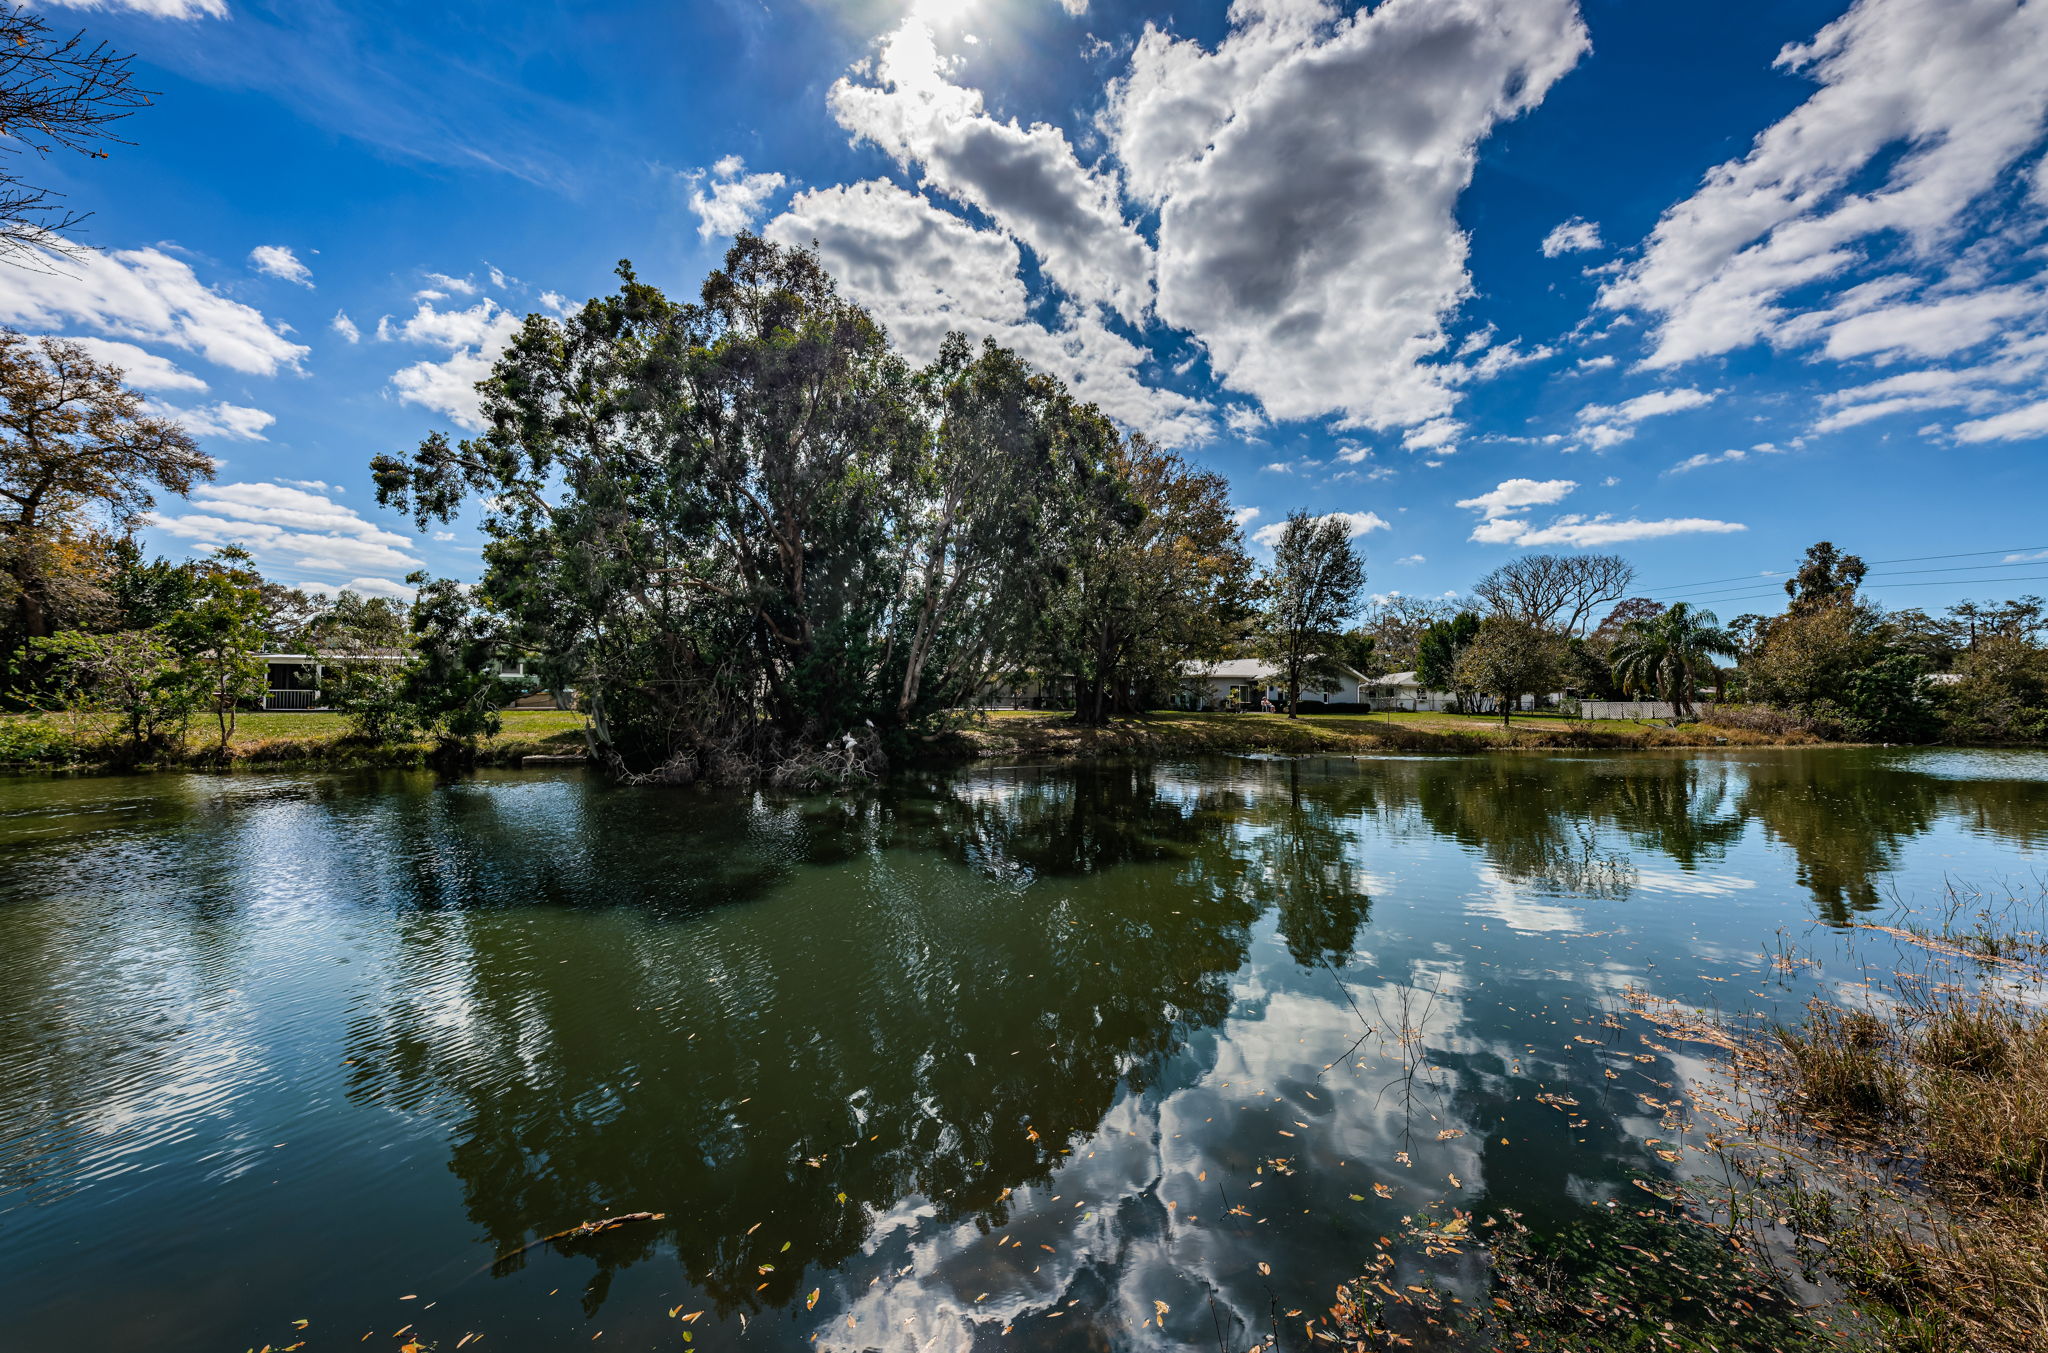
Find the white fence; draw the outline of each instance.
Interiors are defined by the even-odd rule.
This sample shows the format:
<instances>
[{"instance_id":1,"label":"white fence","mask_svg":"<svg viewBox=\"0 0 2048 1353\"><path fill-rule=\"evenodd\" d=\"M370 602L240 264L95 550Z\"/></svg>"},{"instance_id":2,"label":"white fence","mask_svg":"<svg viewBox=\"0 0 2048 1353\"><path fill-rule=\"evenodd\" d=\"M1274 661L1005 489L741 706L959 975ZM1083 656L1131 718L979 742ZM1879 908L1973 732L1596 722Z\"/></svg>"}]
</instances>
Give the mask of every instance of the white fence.
<instances>
[{"instance_id":1,"label":"white fence","mask_svg":"<svg viewBox=\"0 0 2048 1353\"><path fill-rule=\"evenodd\" d=\"M1580 701L1580 716L1587 719L1651 720L1672 719L1678 717L1672 702L1656 701ZM1697 702L1693 707L1694 715L1705 715L1713 706Z\"/></svg>"}]
</instances>

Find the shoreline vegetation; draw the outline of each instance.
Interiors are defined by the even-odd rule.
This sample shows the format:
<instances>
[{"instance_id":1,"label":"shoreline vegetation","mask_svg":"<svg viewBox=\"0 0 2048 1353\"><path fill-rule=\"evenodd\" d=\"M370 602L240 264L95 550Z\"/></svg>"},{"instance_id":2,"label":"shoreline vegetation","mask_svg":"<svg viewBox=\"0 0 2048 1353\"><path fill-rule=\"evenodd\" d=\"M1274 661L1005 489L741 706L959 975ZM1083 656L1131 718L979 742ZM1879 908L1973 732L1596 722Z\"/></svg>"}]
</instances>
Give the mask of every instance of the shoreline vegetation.
<instances>
[{"instance_id":1,"label":"shoreline vegetation","mask_svg":"<svg viewBox=\"0 0 2048 1353\"><path fill-rule=\"evenodd\" d=\"M1897 946L1890 956L1854 953L1855 980L1835 984L1786 1022L1630 1001L1667 1036L1721 1049L1712 1073L1694 1086L1699 1106L1720 1123L1706 1143L1727 1167L1721 1184L1694 1181L1673 1202L1720 1234L1729 1247L1817 1292L1822 1311L1874 1353L2030 1353L2048 1325L2048 923L2048 886L1983 894L1951 886L1935 922L1858 923L1853 939ZM1819 956L1782 943L1772 962L1781 971L1824 970Z\"/></svg>"},{"instance_id":2,"label":"shoreline vegetation","mask_svg":"<svg viewBox=\"0 0 2048 1353\"><path fill-rule=\"evenodd\" d=\"M920 741L907 763L918 768L1021 759L1052 762L1132 757L1268 754L1286 755L1465 754L1509 750L1638 750L1835 746L1800 730L1764 732L1703 722L1672 727L1658 722L1571 719L1545 714L1521 715L1506 729L1492 716L1423 713L1302 715L1165 711L1111 720L1099 726L1076 722L1066 711L994 711L964 718ZM346 715L324 712L243 714L223 756L214 741L194 737L165 748L139 763L122 760L118 730L91 716L34 714L0 716L0 768L19 770L208 770L269 768L409 768L445 763L445 754L430 737L380 742L349 736ZM462 764L497 768L563 764L585 757L585 716L569 710L504 711L501 731L479 741Z\"/></svg>"}]
</instances>

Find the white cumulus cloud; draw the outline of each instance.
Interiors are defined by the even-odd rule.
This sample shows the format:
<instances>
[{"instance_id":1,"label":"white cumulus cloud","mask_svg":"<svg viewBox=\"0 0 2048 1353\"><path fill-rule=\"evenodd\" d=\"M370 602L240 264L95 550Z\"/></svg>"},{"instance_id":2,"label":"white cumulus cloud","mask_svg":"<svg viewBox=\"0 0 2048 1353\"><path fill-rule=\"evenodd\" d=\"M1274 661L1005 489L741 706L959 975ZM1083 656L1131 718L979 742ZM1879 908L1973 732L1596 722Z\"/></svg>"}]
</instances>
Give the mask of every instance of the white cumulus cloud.
<instances>
[{"instance_id":1,"label":"white cumulus cloud","mask_svg":"<svg viewBox=\"0 0 2048 1353\"><path fill-rule=\"evenodd\" d=\"M1710 170L1698 191L1663 214L1642 255L1603 290L1603 306L1648 312L1658 323L1648 365L1662 368L1759 342L1801 337L1784 303L1788 293L1837 280L1903 240L1900 263L1912 266L1952 240L2012 166L2040 141L2048 114L2048 7L2005 0L1859 0L1807 43L1787 46L1776 59L1779 68L1811 76L1818 88L1800 106L1760 134L1747 154ZM1845 351L1870 351L1867 325L1852 330Z\"/></svg>"},{"instance_id":2,"label":"white cumulus cloud","mask_svg":"<svg viewBox=\"0 0 2048 1353\"><path fill-rule=\"evenodd\" d=\"M735 235L753 226L765 211L767 201L786 184L785 176L776 172L746 173L744 163L738 156L728 156L719 160L708 173L700 172L691 176L694 185L690 199L691 208L699 219L698 234L703 239Z\"/></svg>"},{"instance_id":3,"label":"white cumulus cloud","mask_svg":"<svg viewBox=\"0 0 2048 1353\"><path fill-rule=\"evenodd\" d=\"M1478 511L1485 520L1493 520L1511 512L1532 506L1552 504L1561 501L1578 487L1576 481L1565 479L1539 481L1526 478L1516 478L1501 482L1496 488L1484 494L1458 501L1457 506Z\"/></svg>"},{"instance_id":4,"label":"white cumulus cloud","mask_svg":"<svg viewBox=\"0 0 2048 1353\"><path fill-rule=\"evenodd\" d=\"M1705 406L1714 402L1719 393L1684 387L1649 392L1614 405L1588 405L1579 410L1577 436L1594 449L1603 449L1634 437L1636 425L1648 418L1668 415Z\"/></svg>"},{"instance_id":5,"label":"white cumulus cloud","mask_svg":"<svg viewBox=\"0 0 2048 1353\"><path fill-rule=\"evenodd\" d=\"M71 259L35 249L34 266L0 268L0 322L32 329L55 329L79 324L111 337L166 345L194 352L216 364L249 374L272 375L281 367L296 367L310 349L289 339L259 311L200 282L189 263L152 246L144 249L85 253Z\"/></svg>"},{"instance_id":6,"label":"white cumulus cloud","mask_svg":"<svg viewBox=\"0 0 2048 1353\"><path fill-rule=\"evenodd\" d=\"M1354 539L1373 531L1391 529L1388 522L1375 513L1368 512L1340 512L1325 514L1317 518L1318 521L1340 521L1346 526L1347 538ZM1286 529L1286 522L1273 522L1252 533L1252 539L1259 544L1270 547L1276 545Z\"/></svg>"},{"instance_id":7,"label":"white cumulus cloud","mask_svg":"<svg viewBox=\"0 0 2048 1353\"><path fill-rule=\"evenodd\" d=\"M1063 131L1044 122L1026 126L988 114L981 93L952 82L950 63L939 54L931 27L915 15L884 40L872 82L844 77L831 88L830 107L841 125L905 165L918 164L925 186L981 209L1003 230L1034 251L1050 279L1077 301L1108 304L1127 319L1137 320L1150 305L1152 251L1122 215L1119 179L1083 166Z\"/></svg>"},{"instance_id":8,"label":"white cumulus cloud","mask_svg":"<svg viewBox=\"0 0 2048 1353\"><path fill-rule=\"evenodd\" d=\"M1528 508L1559 503L1579 486L1574 481L1516 479L1504 481L1488 493L1459 501L1457 505L1480 514L1469 539L1482 544L1503 544L1530 548L1548 546L1595 547L1682 534L1739 532L1747 528L1742 524L1703 518L1674 518L1646 521L1637 519L1617 520L1606 514L1594 516L1565 514L1540 525L1524 514Z\"/></svg>"},{"instance_id":9,"label":"white cumulus cloud","mask_svg":"<svg viewBox=\"0 0 2048 1353\"><path fill-rule=\"evenodd\" d=\"M1200 440L1211 431L1210 406L1191 397L1145 384L1142 374L1149 351L1106 326L1096 309L1071 302L1061 307L1051 328L1032 317L1017 243L1004 232L980 229L895 184L878 180L797 194L787 211L764 226L765 237L787 244L818 245L820 255L847 293L869 308L888 329L893 341L914 360L930 360L948 331L958 330L977 340L988 336L1069 383L1078 398L1097 404L1108 415L1171 446Z\"/></svg>"},{"instance_id":10,"label":"white cumulus cloud","mask_svg":"<svg viewBox=\"0 0 2048 1353\"><path fill-rule=\"evenodd\" d=\"M65 340L81 347L96 360L120 369L126 384L141 390L161 392L184 391L204 392L208 387L206 380L184 370L168 359L130 343L85 336L72 336Z\"/></svg>"},{"instance_id":11,"label":"white cumulus cloud","mask_svg":"<svg viewBox=\"0 0 2048 1353\"><path fill-rule=\"evenodd\" d=\"M201 486L190 493L190 512L153 514L151 524L161 532L202 545L240 544L248 547L260 565L353 579L346 585L363 592L364 574L404 574L420 566L410 538L385 529L318 492L279 483L245 482Z\"/></svg>"},{"instance_id":12,"label":"white cumulus cloud","mask_svg":"<svg viewBox=\"0 0 2048 1353\"><path fill-rule=\"evenodd\" d=\"M401 324L379 323L379 338L412 342L448 350L446 358L420 360L394 373L391 384L400 401L418 404L472 431L483 427L475 385L488 376L492 365L522 325L521 319L486 297L468 308L437 309L432 302L422 302L413 314Z\"/></svg>"},{"instance_id":13,"label":"white cumulus cloud","mask_svg":"<svg viewBox=\"0 0 2048 1353\"><path fill-rule=\"evenodd\" d=\"M314 286L310 269L287 245L261 245L252 249L248 260L257 271L310 289Z\"/></svg>"},{"instance_id":14,"label":"white cumulus cloud","mask_svg":"<svg viewBox=\"0 0 2048 1353\"><path fill-rule=\"evenodd\" d=\"M194 437L238 441L263 441L264 431L277 421L273 415L262 409L217 402L208 406L185 408L151 405L148 411L181 423Z\"/></svg>"},{"instance_id":15,"label":"white cumulus cloud","mask_svg":"<svg viewBox=\"0 0 2048 1353\"><path fill-rule=\"evenodd\" d=\"M95 10L124 9L159 18L181 20L209 17L226 18L229 12L226 0L43 0L47 4L76 9Z\"/></svg>"},{"instance_id":16,"label":"white cumulus cloud","mask_svg":"<svg viewBox=\"0 0 2048 1353\"><path fill-rule=\"evenodd\" d=\"M1214 49L1148 26L1102 120L1134 197L1157 210L1157 314L1199 338L1224 385L1258 399L1276 420L1338 415L1347 423L1379 429L1424 423L1453 411L1452 375L1432 360L1447 346L1446 321L1471 292L1467 238L1456 217L1457 200L1470 182L1480 143L1499 123L1531 110L1587 50L1587 34L1573 0L1393 0L1349 13L1321 0L1233 6L1231 30Z\"/></svg>"},{"instance_id":17,"label":"white cumulus cloud","mask_svg":"<svg viewBox=\"0 0 2048 1353\"><path fill-rule=\"evenodd\" d=\"M1596 251L1604 247L1598 224L1582 218L1575 217L1558 225L1547 234L1539 247L1546 258L1555 258L1570 252Z\"/></svg>"}]
</instances>

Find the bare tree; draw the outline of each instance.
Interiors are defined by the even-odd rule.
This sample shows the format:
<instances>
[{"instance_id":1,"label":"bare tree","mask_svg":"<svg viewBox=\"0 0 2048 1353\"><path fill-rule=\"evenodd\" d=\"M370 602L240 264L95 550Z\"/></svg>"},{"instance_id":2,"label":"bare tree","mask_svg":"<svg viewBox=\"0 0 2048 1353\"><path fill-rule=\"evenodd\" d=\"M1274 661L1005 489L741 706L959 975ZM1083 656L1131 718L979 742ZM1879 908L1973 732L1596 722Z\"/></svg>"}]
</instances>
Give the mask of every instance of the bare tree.
<instances>
[{"instance_id":1,"label":"bare tree","mask_svg":"<svg viewBox=\"0 0 2048 1353\"><path fill-rule=\"evenodd\" d=\"M1634 567L1616 555L1535 555L1523 556L1496 569L1477 582L1472 593L1493 615L1568 636L1584 635L1600 608L1621 598L1635 581Z\"/></svg>"},{"instance_id":2,"label":"bare tree","mask_svg":"<svg viewBox=\"0 0 2048 1353\"><path fill-rule=\"evenodd\" d=\"M37 13L0 1L0 152L18 154L25 149L45 158L57 148L104 160L109 145L129 144L113 134L110 125L150 103L150 93L131 84L130 55L116 53L102 43L88 45L83 33L60 38ZM88 216L63 209L54 200L62 195L27 182L8 162L0 161L0 257L20 261L33 257L36 247L65 249L62 234L75 228Z\"/></svg>"}]
</instances>

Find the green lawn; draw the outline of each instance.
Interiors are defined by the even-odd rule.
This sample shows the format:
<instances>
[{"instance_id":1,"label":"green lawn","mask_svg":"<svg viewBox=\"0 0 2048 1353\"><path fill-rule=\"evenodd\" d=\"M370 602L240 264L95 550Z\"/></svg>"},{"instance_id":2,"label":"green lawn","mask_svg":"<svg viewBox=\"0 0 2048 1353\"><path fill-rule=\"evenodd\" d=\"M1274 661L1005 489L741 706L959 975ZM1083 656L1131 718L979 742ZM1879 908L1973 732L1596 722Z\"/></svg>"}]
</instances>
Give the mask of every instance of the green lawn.
<instances>
[{"instance_id":1,"label":"green lawn","mask_svg":"<svg viewBox=\"0 0 2048 1353\"><path fill-rule=\"evenodd\" d=\"M434 749L430 740L375 746L345 741L346 721L336 713L258 712L238 715L228 758L236 764L301 764L402 766L422 763ZM0 766L88 766L121 761L121 732L117 721L104 716L83 720L40 714L0 714ZM491 764L517 764L524 756L582 753L584 717L572 711L516 710L503 712L501 731L478 748L480 759ZM159 754L157 765L217 765L218 730L213 719L194 719L182 745Z\"/></svg>"},{"instance_id":2,"label":"green lawn","mask_svg":"<svg viewBox=\"0 0 2048 1353\"><path fill-rule=\"evenodd\" d=\"M343 716L333 713L257 712L238 715L234 739L235 745L273 739L316 740L339 738L344 730ZM499 740L546 740L570 733L580 734L585 722L583 714L573 711L545 710L505 710ZM212 725L204 721L195 721L192 737L204 742Z\"/></svg>"}]
</instances>

